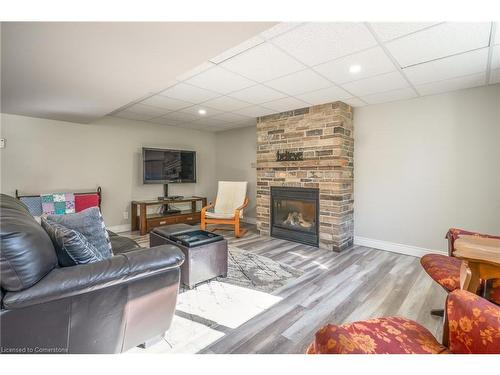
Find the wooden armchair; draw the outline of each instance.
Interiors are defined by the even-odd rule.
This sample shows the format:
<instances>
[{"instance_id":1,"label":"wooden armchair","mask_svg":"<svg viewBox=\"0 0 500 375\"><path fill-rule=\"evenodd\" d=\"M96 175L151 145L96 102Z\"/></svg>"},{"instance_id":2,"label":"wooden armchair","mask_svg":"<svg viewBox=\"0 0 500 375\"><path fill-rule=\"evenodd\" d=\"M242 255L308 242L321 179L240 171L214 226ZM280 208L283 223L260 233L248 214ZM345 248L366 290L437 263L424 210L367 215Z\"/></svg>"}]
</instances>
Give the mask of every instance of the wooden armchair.
<instances>
[{"instance_id":1,"label":"wooden armchair","mask_svg":"<svg viewBox=\"0 0 500 375\"><path fill-rule=\"evenodd\" d=\"M239 237L247 231L240 228L240 220L243 216L243 211L248 205L249 201L246 196L247 188L247 182L219 181L217 197L214 203L210 202L207 206L203 207L201 213L201 229L205 230L207 224L221 224L234 226L235 237Z\"/></svg>"}]
</instances>

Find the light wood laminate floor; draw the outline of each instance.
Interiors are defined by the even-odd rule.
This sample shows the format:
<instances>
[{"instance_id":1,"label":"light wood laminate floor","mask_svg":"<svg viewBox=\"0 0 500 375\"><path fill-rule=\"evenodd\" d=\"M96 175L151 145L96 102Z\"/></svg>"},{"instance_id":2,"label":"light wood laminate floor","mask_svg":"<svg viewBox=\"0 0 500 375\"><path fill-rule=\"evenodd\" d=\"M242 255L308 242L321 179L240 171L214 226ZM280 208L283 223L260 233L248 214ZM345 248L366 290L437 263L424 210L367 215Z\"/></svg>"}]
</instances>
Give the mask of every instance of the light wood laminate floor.
<instances>
[{"instance_id":1,"label":"light wood laminate floor","mask_svg":"<svg viewBox=\"0 0 500 375\"><path fill-rule=\"evenodd\" d=\"M272 293L283 299L270 308L229 332L224 328L225 335L201 351L201 353L303 353L318 329L327 323L342 323L382 316L399 315L415 320L426 327L441 341L442 327L442 319L428 314L432 308L442 308L447 294L423 271L418 258L360 246L356 246L339 254L333 252L279 239L260 236L256 231L254 226L247 226L248 232L244 237L237 239L232 232L222 232L230 244L244 250L258 254L303 270L304 275Z\"/></svg>"}]
</instances>

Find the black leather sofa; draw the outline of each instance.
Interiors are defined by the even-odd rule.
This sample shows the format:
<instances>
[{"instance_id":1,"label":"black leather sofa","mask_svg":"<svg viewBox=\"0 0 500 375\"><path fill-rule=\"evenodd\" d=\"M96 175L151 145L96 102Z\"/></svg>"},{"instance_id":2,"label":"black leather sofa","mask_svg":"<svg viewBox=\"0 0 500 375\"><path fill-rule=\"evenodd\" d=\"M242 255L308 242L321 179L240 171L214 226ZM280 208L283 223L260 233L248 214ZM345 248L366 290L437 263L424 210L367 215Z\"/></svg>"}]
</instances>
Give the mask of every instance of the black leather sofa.
<instances>
[{"instance_id":1,"label":"black leather sofa","mask_svg":"<svg viewBox=\"0 0 500 375\"><path fill-rule=\"evenodd\" d=\"M141 249L134 241L111 233L111 241L115 255L109 259L95 263L62 268L58 266L55 250L49 236L30 214L25 206L15 198L1 194L0 199L0 224L1 238L0 269L1 299L0 322L0 352L5 353L111 353L122 352L160 337L169 329L174 314L179 286L180 268L185 257L178 248L170 245Z\"/></svg>"}]
</instances>

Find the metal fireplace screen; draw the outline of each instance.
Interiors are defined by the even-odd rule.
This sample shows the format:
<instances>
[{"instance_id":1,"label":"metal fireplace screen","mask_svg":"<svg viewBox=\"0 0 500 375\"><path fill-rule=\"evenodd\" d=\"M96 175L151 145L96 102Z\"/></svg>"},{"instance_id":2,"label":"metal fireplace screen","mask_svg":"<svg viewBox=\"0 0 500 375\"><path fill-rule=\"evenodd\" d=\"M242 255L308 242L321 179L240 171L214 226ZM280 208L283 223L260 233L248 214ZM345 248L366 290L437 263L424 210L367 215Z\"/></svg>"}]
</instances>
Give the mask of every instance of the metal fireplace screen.
<instances>
[{"instance_id":1,"label":"metal fireplace screen","mask_svg":"<svg viewBox=\"0 0 500 375\"><path fill-rule=\"evenodd\" d=\"M319 208L319 189L302 188L272 187L271 192L271 235L276 237L307 244L317 246L319 238L318 235L319 224L318 220Z\"/></svg>"}]
</instances>

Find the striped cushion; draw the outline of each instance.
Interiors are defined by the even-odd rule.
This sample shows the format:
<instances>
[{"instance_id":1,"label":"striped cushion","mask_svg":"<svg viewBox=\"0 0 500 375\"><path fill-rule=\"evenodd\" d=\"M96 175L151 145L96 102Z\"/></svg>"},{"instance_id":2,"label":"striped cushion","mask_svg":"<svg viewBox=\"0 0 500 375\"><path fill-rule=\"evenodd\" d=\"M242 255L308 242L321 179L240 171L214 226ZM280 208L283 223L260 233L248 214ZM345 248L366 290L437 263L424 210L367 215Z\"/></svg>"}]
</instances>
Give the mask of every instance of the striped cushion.
<instances>
[{"instance_id":1,"label":"striped cushion","mask_svg":"<svg viewBox=\"0 0 500 375\"><path fill-rule=\"evenodd\" d=\"M47 217L47 220L77 231L84 235L90 243L98 249L104 258L108 258L113 255L109 235L106 230L102 216L98 207L91 207L80 212L66 215L51 215Z\"/></svg>"},{"instance_id":2,"label":"striped cushion","mask_svg":"<svg viewBox=\"0 0 500 375\"><path fill-rule=\"evenodd\" d=\"M105 259L98 249L89 242L86 237L77 231L67 228L62 225L51 222L42 217L41 222L42 226L49 235L55 247L58 259L59 265L63 267L72 266L79 264L85 264L100 261Z\"/></svg>"}]
</instances>

